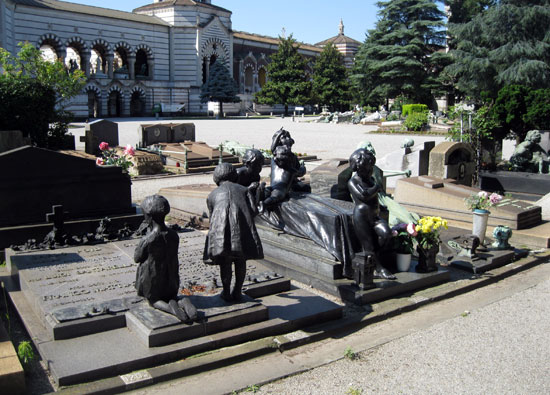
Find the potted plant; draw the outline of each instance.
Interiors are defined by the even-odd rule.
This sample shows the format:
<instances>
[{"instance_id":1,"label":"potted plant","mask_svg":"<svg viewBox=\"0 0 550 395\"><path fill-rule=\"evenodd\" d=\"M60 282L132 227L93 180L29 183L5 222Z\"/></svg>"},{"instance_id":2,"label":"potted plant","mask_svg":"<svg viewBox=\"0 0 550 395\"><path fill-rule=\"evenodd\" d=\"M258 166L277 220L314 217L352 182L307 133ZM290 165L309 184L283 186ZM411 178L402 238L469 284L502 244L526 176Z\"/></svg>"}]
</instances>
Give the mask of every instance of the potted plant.
<instances>
[{"instance_id":1,"label":"potted plant","mask_svg":"<svg viewBox=\"0 0 550 395\"><path fill-rule=\"evenodd\" d=\"M430 272L438 270L436 263L436 256L439 251L440 237L440 228L448 229L447 220L445 220L440 217L428 216L421 218L416 226L417 236L416 235L417 251L419 255L418 265L416 267L416 272Z\"/></svg>"},{"instance_id":2,"label":"potted plant","mask_svg":"<svg viewBox=\"0 0 550 395\"><path fill-rule=\"evenodd\" d=\"M393 243L393 249L396 254L396 260L397 270L401 272L405 272L409 270L410 266L412 253L414 248L414 239L417 235L416 226L414 223L401 223L392 227Z\"/></svg>"},{"instance_id":3,"label":"potted plant","mask_svg":"<svg viewBox=\"0 0 550 395\"><path fill-rule=\"evenodd\" d=\"M473 234L479 237L480 245L483 245L487 226L488 218L490 213L489 208L499 203L502 199L501 195L494 193L489 194L489 192L481 191L476 194L470 195L465 201L467 208L473 212Z\"/></svg>"}]
</instances>

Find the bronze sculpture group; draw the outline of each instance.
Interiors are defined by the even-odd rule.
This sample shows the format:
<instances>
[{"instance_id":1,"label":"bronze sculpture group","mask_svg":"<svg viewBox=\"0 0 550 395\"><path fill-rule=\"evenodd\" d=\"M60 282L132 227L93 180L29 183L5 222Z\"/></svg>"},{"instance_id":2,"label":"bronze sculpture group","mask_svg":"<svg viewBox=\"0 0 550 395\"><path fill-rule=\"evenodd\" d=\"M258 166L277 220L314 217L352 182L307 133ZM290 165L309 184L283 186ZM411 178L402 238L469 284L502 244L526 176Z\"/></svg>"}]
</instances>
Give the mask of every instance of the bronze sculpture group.
<instances>
[{"instance_id":1,"label":"bronze sculpture group","mask_svg":"<svg viewBox=\"0 0 550 395\"><path fill-rule=\"evenodd\" d=\"M305 166L291 150L294 141L287 130L281 129L273 135L272 143L271 184L267 187L261 182L260 175L265 158L259 150L248 149L243 158L244 166L236 170L230 163L221 163L214 170L213 178L217 188L209 194L207 201L210 223L204 249L203 259L206 263L219 266L223 289L219 296L228 303L238 303L242 297L242 289L246 275L246 260L263 258L262 244L256 229L254 216L261 214L264 220L275 214L275 223L288 222L289 233L306 237L323 246L344 264L344 275L353 279L355 274L352 267L353 247L348 235L347 212L336 213L337 220L330 220L332 207L320 197L311 195L309 186L298 179L306 173ZM179 296L178 249L179 239L177 233L166 226L164 220L170 209L168 202L161 196L155 195L146 198L142 204L147 230L135 251L135 260L139 265L136 277L136 290L155 308L174 315L182 321L190 323L197 318L197 313L189 298ZM381 264L380 253L387 245L392 236L391 230L386 220L381 218L378 196L381 187L373 176L376 159L371 149L359 148L350 155L350 167L355 173L347 184L355 205L351 219L354 236L359 242L366 261L373 265L374 275L386 279L396 278Z\"/></svg>"}]
</instances>

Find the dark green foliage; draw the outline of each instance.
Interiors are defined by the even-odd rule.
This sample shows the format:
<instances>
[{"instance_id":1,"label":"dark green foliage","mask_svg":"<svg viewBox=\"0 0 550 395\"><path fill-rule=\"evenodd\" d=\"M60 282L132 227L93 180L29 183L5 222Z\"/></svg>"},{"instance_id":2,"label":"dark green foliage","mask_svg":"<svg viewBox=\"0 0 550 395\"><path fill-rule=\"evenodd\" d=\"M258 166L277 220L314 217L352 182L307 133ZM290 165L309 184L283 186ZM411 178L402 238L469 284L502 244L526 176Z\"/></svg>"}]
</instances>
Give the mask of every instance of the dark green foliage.
<instances>
[{"instance_id":1,"label":"dark green foliage","mask_svg":"<svg viewBox=\"0 0 550 395\"><path fill-rule=\"evenodd\" d=\"M41 147L48 147L48 136L49 124L54 120L56 99L55 93L53 89L42 84L34 79L6 79L0 78L0 119L0 130L20 130L24 136L30 136L33 143Z\"/></svg>"},{"instance_id":2,"label":"dark green foliage","mask_svg":"<svg viewBox=\"0 0 550 395\"><path fill-rule=\"evenodd\" d=\"M550 130L550 89L538 89L530 92L526 100L528 104L527 112L523 115L523 119L526 124L528 124L528 129Z\"/></svg>"},{"instance_id":3,"label":"dark green foliage","mask_svg":"<svg viewBox=\"0 0 550 395\"><path fill-rule=\"evenodd\" d=\"M404 104L402 107L402 116L406 116L411 114L414 113L424 112L428 112L428 106L424 104Z\"/></svg>"},{"instance_id":4,"label":"dark green foliage","mask_svg":"<svg viewBox=\"0 0 550 395\"><path fill-rule=\"evenodd\" d=\"M428 123L428 111L424 112L414 112L407 116L404 122L404 125L408 131L420 131L424 129Z\"/></svg>"},{"instance_id":5,"label":"dark green foliage","mask_svg":"<svg viewBox=\"0 0 550 395\"><path fill-rule=\"evenodd\" d=\"M220 113L223 114L223 102L239 102L240 98L237 96L238 92L238 86L230 74L227 68L224 64L224 61L217 59L210 67L210 71L208 76L208 80L201 86L201 101L203 102L214 101L219 103L220 107Z\"/></svg>"},{"instance_id":6,"label":"dark green foliage","mask_svg":"<svg viewBox=\"0 0 550 395\"><path fill-rule=\"evenodd\" d=\"M501 132L495 136L498 139L506 137L511 130L515 136L523 140L528 130L528 127L523 120L523 116L527 111L527 106L526 98L530 91L527 87L519 85L510 85L505 87L500 90L492 108L492 113L503 128Z\"/></svg>"},{"instance_id":7,"label":"dark green foliage","mask_svg":"<svg viewBox=\"0 0 550 395\"><path fill-rule=\"evenodd\" d=\"M458 89L479 102L483 92L488 92L489 96L495 98L499 90L506 85L519 84L532 88L550 88L550 0L519 1L515 0L502 0L495 5L482 12L466 23L449 24L449 33L457 47L451 52L454 62L444 70L457 82Z\"/></svg>"},{"instance_id":8,"label":"dark green foliage","mask_svg":"<svg viewBox=\"0 0 550 395\"><path fill-rule=\"evenodd\" d=\"M450 14L448 21L450 23L464 23L468 22L483 11L492 6L496 4L497 0L446 0L445 3L449 8Z\"/></svg>"},{"instance_id":9,"label":"dark green foliage","mask_svg":"<svg viewBox=\"0 0 550 395\"><path fill-rule=\"evenodd\" d=\"M311 84L308 80L305 72L306 66L306 61L298 52L299 46L291 34L287 39L279 37L280 41L278 51L271 56L271 61L268 67L268 80L260 92L255 93L255 98L258 103L266 104L270 105L281 104L285 106L285 114L288 114L288 104L303 104L307 102L310 96Z\"/></svg>"},{"instance_id":10,"label":"dark green foliage","mask_svg":"<svg viewBox=\"0 0 550 395\"><path fill-rule=\"evenodd\" d=\"M322 51L313 68L312 87L312 93L313 101L330 107L331 111L338 109L342 110L345 107L349 106L351 97L350 86L347 76L347 71L342 61L341 55L337 48L330 42Z\"/></svg>"},{"instance_id":11,"label":"dark green foliage","mask_svg":"<svg viewBox=\"0 0 550 395\"><path fill-rule=\"evenodd\" d=\"M361 94L361 101L365 104L380 104L389 98L393 98L402 95L414 102L431 104L433 95L442 90L442 85L438 78L439 73L448 62L447 55L436 52L444 48L445 36L443 14L433 0L392 0L378 3L379 11L379 19L374 30L370 30L366 39L358 51L352 77Z\"/></svg>"}]
</instances>

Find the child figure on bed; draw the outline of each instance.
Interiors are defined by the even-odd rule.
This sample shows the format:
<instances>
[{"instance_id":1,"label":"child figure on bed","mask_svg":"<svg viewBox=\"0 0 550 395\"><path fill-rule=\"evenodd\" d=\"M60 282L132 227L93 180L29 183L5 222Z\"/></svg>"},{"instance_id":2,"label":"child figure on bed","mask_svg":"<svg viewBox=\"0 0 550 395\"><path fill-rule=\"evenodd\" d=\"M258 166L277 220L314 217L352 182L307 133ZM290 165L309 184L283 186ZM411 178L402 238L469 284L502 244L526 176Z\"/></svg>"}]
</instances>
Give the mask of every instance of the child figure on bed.
<instances>
[{"instance_id":1,"label":"child figure on bed","mask_svg":"<svg viewBox=\"0 0 550 395\"><path fill-rule=\"evenodd\" d=\"M356 235L360 242L365 253L372 256L376 264L374 277L389 279L395 279L395 276L381 265L378 257L378 253L386 244L392 236L388 223L379 217L380 209L378 199L378 194L380 187L373 177L373 172L376 159L372 152L362 148L353 152L349 160L351 169L357 173L348 181L348 188L355 204L353 215L353 223Z\"/></svg>"}]
</instances>

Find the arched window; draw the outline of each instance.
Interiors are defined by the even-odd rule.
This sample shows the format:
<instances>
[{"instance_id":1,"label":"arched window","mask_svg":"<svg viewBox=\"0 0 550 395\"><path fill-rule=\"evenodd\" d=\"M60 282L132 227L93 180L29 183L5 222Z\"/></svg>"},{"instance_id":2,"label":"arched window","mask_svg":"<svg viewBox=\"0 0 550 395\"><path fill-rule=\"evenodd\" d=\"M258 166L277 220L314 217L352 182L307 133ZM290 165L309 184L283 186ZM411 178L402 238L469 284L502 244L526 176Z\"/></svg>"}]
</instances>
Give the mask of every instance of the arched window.
<instances>
[{"instance_id":1,"label":"arched window","mask_svg":"<svg viewBox=\"0 0 550 395\"><path fill-rule=\"evenodd\" d=\"M145 78L149 77L148 58L146 51L144 49L140 49L136 52L135 73L136 78Z\"/></svg>"},{"instance_id":2,"label":"arched window","mask_svg":"<svg viewBox=\"0 0 550 395\"><path fill-rule=\"evenodd\" d=\"M261 89L264 86L267 81L267 77L265 68L261 67L258 72L258 83Z\"/></svg>"}]
</instances>

